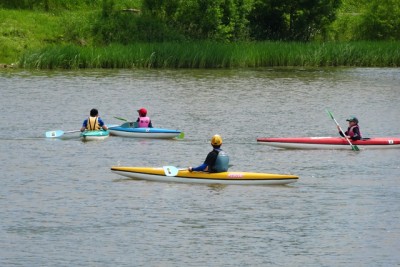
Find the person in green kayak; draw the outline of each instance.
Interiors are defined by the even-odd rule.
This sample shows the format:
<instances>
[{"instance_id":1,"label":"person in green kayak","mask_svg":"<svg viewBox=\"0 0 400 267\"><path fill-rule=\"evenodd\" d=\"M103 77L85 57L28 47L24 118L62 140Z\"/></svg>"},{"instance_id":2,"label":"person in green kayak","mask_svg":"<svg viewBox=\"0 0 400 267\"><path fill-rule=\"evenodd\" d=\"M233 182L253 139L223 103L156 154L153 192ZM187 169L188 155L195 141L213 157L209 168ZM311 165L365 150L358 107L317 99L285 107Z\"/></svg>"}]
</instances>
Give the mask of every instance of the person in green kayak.
<instances>
[{"instance_id":1,"label":"person in green kayak","mask_svg":"<svg viewBox=\"0 0 400 267\"><path fill-rule=\"evenodd\" d=\"M209 152L203 164L195 168L191 167L188 168L189 172L198 171L210 172L214 173L219 172L225 172L228 170L229 164L229 157L226 152L225 152L220 148L222 144L222 139L220 135L214 135L211 140L211 144L213 148L214 149L210 152Z\"/></svg>"},{"instance_id":2,"label":"person in green kayak","mask_svg":"<svg viewBox=\"0 0 400 267\"><path fill-rule=\"evenodd\" d=\"M358 123L359 122L357 118L353 116L352 116L345 120L349 122L349 126L347 131L344 133L346 136L348 138L354 141L356 140L360 140L362 138L360 130ZM340 135L343 137L344 137L343 133L340 130L339 126L338 125L338 130Z\"/></svg>"},{"instance_id":3,"label":"person in green kayak","mask_svg":"<svg viewBox=\"0 0 400 267\"><path fill-rule=\"evenodd\" d=\"M82 132L86 130L91 131L103 129L104 130L108 130L108 128L103 121L98 115L98 110L94 108L90 110L90 117L84 120L84 121L81 128L81 132Z\"/></svg>"}]
</instances>

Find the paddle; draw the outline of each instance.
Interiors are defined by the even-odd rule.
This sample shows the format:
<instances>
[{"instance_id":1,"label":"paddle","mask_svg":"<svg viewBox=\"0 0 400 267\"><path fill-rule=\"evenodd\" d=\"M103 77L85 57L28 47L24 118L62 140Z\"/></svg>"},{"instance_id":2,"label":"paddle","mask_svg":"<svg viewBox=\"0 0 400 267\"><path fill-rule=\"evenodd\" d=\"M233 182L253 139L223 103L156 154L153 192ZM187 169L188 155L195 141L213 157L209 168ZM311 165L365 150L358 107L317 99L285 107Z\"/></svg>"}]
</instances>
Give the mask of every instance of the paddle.
<instances>
[{"instance_id":1,"label":"paddle","mask_svg":"<svg viewBox=\"0 0 400 267\"><path fill-rule=\"evenodd\" d=\"M53 131L49 131L45 133L45 136L48 138L57 138L63 136L64 134L80 132L80 130L65 131L61 130L57 130ZM119 126L120 125L107 125L108 128Z\"/></svg>"},{"instance_id":2,"label":"paddle","mask_svg":"<svg viewBox=\"0 0 400 267\"><path fill-rule=\"evenodd\" d=\"M174 166L163 166L164 172L166 176L176 176L178 174L179 170L179 169Z\"/></svg>"},{"instance_id":3,"label":"paddle","mask_svg":"<svg viewBox=\"0 0 400 267\"><path fill-rule=\"evenodd\" d=\"M343 135L349 144L351 146L352 150L357 151L359 151L359 148L357 146L352 144L343 131L339 124L334 117L332 113L328 110L326 110L326 111L331 118L332 119L333 119L340 131Z\"/></svg>"},{"instance_id":4,"label":"paddle","mask_svg":"<svg viewBox=\"0 0 400 267\"><path fill-rule=\"evenodd\" d=\"M114 116L114 118L115 118L122 121L128 122L128 120L123 118Z\"/></svg>"},{"instance_id":5,"label":"paddle","mask_svg":"<svg viewBox=\"0 0 400 267\"><path fill-rule=\"evenodd\" d=\"M180 139L184 139L185 134L183 133L185 132L182 132L175 138Z\"/></svg>"},{"instance_id":6,"label":"paddle","mask_svg":"<svg viewBox=\"0 0 400 267\"><path fill-rule=\"evenodd\" d=\"M56 138L60 137L65 134L71 133L80 132L80 130L64 131L60 130L56 130L54 131L49 131L45 133L45 136L48 138Z\"/></svg>"},{"instance_id":7,"label":"paddle","mask_svg":"<svg viewBox=\"0 0 400 267\"><path fill-rule=\"evenodd\" d=\"M164 172L166 176L176 176L180 170L187 170L187 168L183 168L179 169L177 167L173 166L163 166ZM229 167L232 167L233 165L234 164L229 164Z\"/></svg>"},{"instance_id":8,"label":"paddle","mask_svg":"<svg viewBox=\"0 0 400 267\"><path fill-rule=\"evenodd\" d=\"M119 120L124 121L126 122L122 124L121 127L126 128L138 128L137 123L138 122L132 122L127 120L127 119L119 117L114 116L114 118L118 119Z\"/></svg>"}]
</instances>

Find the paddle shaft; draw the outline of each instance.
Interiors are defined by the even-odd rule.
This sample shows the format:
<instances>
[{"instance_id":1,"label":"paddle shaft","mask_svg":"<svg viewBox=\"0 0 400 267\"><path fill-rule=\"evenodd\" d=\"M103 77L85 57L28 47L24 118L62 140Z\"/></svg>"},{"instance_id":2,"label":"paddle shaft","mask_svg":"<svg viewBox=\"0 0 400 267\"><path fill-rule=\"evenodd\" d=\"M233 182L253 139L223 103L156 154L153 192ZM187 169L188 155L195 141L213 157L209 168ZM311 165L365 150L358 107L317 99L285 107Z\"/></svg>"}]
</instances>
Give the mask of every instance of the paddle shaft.
<instances>
[{"instance_id":1,"label":"paddle shaft","mask_svg":"<svg viewBox=\"0 0 400 267\"><path fill-rule=\"evenodd\" d=\"M357 151L359 150L357 146L355 145L353 145L344 132L337 121L334 117L332 113L328 110L327 111L330 116L334 121L339 129L339 130L343 135L345 139L346 139L350 146L351 146L352 150L356 150Z\"/></svg>"},{"instance_id":2,"label":"paddle shaft","mask_svg":"<svg viewBox=\"0 0 400 267\"><path fill-rule=\"evenodd\" d=\"M48 138L55 138L60 137L65 134L71 133L80 132L80 130L64 131L60 130L56 130L54 131L49 131L45 133L45 136Z\"/></svg>"},{"instance_id":3,"label":"paddle shaft","mask_svg":"<svg viewBox=\"0 0 400 267\"><path fill-rule=\"evenodd\" d=\"M114 116L114 118L115 118L122 121L128 122L128 120L124 118Z\"/></svg>"},{"instance_id":4,"label":"paddle shaft","mask_svg":"<svg viewBox=\"0 0 400 267\"><path fill-rule=\"evenodd\" d=\"M174 166L163 166L163 169L166 176L175 176L180 172L178 171L184 170L188 170L188 168L178 168ZM232 167L233 165L234 164L229 164L229 167Z\"/></svg>"}]
</instances>

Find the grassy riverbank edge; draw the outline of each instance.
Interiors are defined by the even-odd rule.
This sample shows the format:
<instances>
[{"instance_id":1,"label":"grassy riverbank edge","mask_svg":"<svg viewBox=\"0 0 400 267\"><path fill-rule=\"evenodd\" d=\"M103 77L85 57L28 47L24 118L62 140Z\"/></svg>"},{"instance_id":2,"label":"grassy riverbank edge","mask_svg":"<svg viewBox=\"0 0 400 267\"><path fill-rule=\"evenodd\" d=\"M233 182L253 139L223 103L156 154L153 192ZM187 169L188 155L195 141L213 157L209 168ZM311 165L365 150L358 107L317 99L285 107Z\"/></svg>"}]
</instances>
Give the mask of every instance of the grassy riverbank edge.
<instances>
[{"instance_id":1,"label":"grassy riverbank edge","mask_svg":"<svg viewBox=\"0 0 400 267\"><path fill-rule=\"evenodd\" d=\"M312 67L329 66L374 67L400 67L400 41L325 42L298 43L292 42L255 42L223 43L204 41L189 42L143 43L134 43L129 45L113 44L106 46L98 46L90 29L92 22L99 10L87 8L73 11L53 13L37 11L0 9L0 69L10 68L45 69L116 68L222 68L308 66Z\"/></svg>"},{"instance_id":2,"label":"grassy riverbank edge","mask_svg":"<svg viewBox=\"0 0 400 267\"><path fill-rule=\"evenodd\" d=\"M346 42L340 43L336 42L322 43L264 42L224 43L201 41L199 42L177 43L139 43L128 45L113 44L105 47L95 47L72 45L53 45L38 49L27 51L22 55L18 63L19 68L53 69L57 68L66 69L97 68L236 68L301 66L306 67L330 67L335 66L358 67L400 67L400 42Z\"/></svg>"}]
</instances>

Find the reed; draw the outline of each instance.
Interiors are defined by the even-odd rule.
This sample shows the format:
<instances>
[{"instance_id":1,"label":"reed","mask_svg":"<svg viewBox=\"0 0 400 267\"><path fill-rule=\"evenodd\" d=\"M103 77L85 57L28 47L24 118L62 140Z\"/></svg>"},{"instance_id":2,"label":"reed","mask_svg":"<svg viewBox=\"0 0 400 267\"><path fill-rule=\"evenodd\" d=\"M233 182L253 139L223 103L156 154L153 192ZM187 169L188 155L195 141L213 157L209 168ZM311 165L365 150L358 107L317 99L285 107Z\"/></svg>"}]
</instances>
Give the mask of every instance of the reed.
<instances>
[{"instance_id":1,"label":"reed","mask_svg":"<svg viewBox=\"0 0 400 267\"><path fill-rule=\"evenodd\" d=\"M115 44L104 47L95 47L71 45L56 45L26 52L19 61L19 67L46 69L62 68L67 69L92 68L232 68L290 66L318 67L331 66L382 67L400 67L400 42L377 42L315 43L273 42L262 42L222 43L201 41L203 42L175 43L138 43L125 46Z\"/></svg>"}]
</instances>

